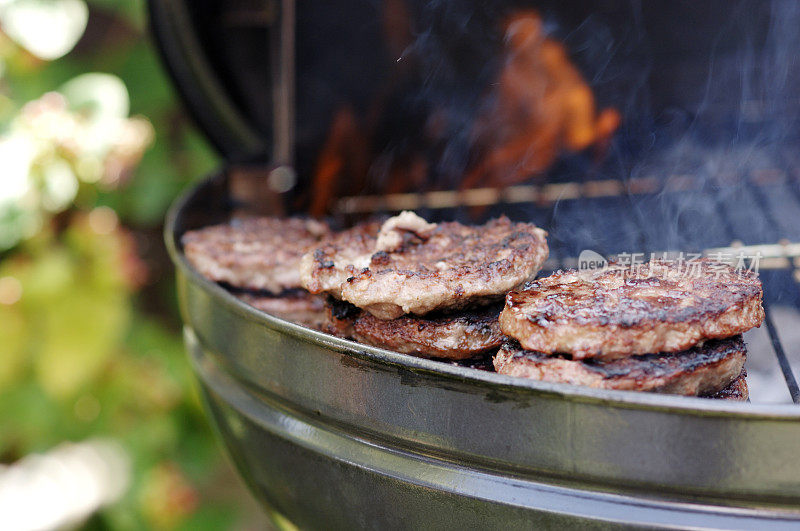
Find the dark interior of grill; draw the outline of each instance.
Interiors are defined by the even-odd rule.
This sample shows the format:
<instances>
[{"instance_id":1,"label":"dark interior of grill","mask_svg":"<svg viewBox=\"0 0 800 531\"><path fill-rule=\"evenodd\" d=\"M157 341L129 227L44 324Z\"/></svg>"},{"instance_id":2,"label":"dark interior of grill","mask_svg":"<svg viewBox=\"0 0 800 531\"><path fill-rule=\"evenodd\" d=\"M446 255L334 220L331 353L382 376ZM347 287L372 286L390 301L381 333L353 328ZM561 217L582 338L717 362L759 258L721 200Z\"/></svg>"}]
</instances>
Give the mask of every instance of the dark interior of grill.
<instances>
[{"instance_id":1,"label":"dark interior of grill","mask_svg":"<svg viewBox=\"0 0 800 531\"><path fill-rule=\"evenodd\" d=\"M800 42L800 5L793 2L729 1L601 1L479 2L365 1L356 6L317 0L303 3L290 36L279 25L286 4L244 0L222 3L206 0L191 3L190 14L209 65L239 114L264 143L247 153L201 116L197 119L233 164L229 175L241 190L232 196L252 198L252 187L266 187L279 163L286 178L276 194L256 194L260 202L285 211L323 213L344 222L374 213L412 209L429 220L479 221L502 214L547 228L551 252L548 270L575 266L580 252L589 248L601 254L678 252L735 253L758 256L767 313L765 326L746 335L750 353L748 366L752 402L800 402L795 373L800 364L800 161L798 149L800 66L794 56ZM502 97L492 91L514 57L504 52L513 38L511 25L521 13L540 18L545 38L561 44L593 94L595 115L612 108L621 117L612 134L580 149L559 149L548 163L508 182L487 171L465 184L488 147L474 128ZM275 83L286 83L285 58L274 52L276 46L293 48L292 99L282 99ZM324 153L333 153L337 171L324 173ZM332 183L322 203L316 188L326 177ZM291 102L290 128L276 115ZM284 144L284 156L276 154L275 144Z\"/></svg>"}]
</instances>

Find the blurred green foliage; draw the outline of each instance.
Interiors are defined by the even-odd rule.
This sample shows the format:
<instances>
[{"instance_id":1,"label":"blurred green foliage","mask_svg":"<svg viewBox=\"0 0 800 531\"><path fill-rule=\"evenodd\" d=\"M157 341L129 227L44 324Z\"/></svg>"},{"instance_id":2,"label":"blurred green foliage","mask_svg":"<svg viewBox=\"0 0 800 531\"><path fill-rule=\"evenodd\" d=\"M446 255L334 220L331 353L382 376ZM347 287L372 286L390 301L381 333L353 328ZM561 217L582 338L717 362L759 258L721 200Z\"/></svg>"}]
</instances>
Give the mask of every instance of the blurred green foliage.
<instances>
[{"instance_id":1,"label":"blurred green foliage","mask_svg":"<svg viewBox=\"0 0 800 531\"><path fill-rule=\"evenodd\" d=\"M25 164L24 193L17 190L0 211L0 305L0 461L10 463L32 452L45 451L63 441L79 441L92 437L112 437L123 445L135 464L133 482L122 500L94 515L87 525L94 528L139 529L161 528L214 529L231 527L242 520L238 501L219 477L228 473L196 397L180 337L171 271L162 246L160 229L168 205L188 183L212 170L219 160L186 118L146 33L143 0L90 0L85 30L73 49L58 59L44 61L7 34L0 33L0 133L9 146L35 146ZM114 103L116 78L127 91L129 108ZM116 76L80 77L90 71ZM71 128L63 135L52 124ZM102 122L109 115L116 121Z\"/></svg>"}]
</instances>

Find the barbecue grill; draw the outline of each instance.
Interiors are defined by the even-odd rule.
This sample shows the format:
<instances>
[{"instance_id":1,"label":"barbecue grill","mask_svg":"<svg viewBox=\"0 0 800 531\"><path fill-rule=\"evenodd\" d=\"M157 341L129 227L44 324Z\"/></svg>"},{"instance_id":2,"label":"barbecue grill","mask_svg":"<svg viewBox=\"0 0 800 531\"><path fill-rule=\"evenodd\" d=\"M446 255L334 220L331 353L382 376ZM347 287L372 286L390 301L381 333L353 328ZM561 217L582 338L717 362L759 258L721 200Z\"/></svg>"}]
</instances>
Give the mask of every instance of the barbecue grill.
<instances>
[{"instance_id":1,"label":"barbecue grill","mask_svg":"<svg viewBox=\"0 0 800 531\"><path fill-rule=\"evenodd\" d=\"M166 240L176 267L186 344L213 423L246 483L269 511L300 527L531 527L586 524L697 528L793 528L800 524L800 392L795 374L800 364L800 160L798 152L800 68L794 62L800 6L778 2L650 2L641 6L620 2L432 2L390 0L354 5L312 1L295 7L293 0L208 2L150 0L152 27L168 66L192 113L229 163L178 199L167 220ZM185 231L222 221L239 212L290 214L319 210L342 224L373 214L412 209L429 219L480 221L500 214L537 223L550 232L548 270L575 266L586 248L605 255L673 252L755 257L764 286L765 326L746 335L751 403L593 389L519 379L439 361L421 359L332 337L259 312L192 270L181 253L180 238ZM592 90L599 131L603 109L613 109L623 118L612 134L574 150L564 149L514 183L498 180L503 172L478 172L469 187L456 177L480 166L474 124L503 97L491 89L513 59L506 53L514 21L541 20L549 40L560 42Z\"/></svg>"}]
</instances>

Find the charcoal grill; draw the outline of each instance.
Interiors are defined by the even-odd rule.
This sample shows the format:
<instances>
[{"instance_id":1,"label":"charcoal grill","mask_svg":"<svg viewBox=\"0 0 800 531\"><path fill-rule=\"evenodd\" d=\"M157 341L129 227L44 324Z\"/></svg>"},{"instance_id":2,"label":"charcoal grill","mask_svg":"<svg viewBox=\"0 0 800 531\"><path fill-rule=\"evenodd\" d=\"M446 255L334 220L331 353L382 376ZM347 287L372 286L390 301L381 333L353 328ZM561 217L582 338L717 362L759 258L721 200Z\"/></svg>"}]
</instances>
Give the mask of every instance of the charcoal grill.
<instances>
[{"instance_id":1,"label":"charcoal grill","mask_svg":"<svg viewBox=\"0 0 800 531\"><path fill-rule=\"evenodd\" d=\"M367 214L413 209L432 219L478 221L501 213L535 222L550 231L551 256L546 268L574 267L582 249L604 254L672 251L757 254L765 293L766 325L746 335L751 403L602 390L524 380L374 348L316 332L260 312L192 271L181 252L180 237L185 231L223 220L242 208L281 214L305 210L312 201L305 195L338 98L362 97L381 82L380 76L340 79L374 68L376 27L383 4L404 5L433 28L424 42L448 43L437 31L437 16L451 24L478 9L479 16L463 19L467 31L488 35L505 12L527 2L500 3L485 13L471 2L413 3L365 3L359 13L335 3L279 1L191 2L150 0L152 24L166 62L194 115L229 161L223 170L197 185L176 202L167 219L166 240L176 267L186 344L213 423L245 481L270 512L302 528L396 527L401 528L520 528L571 525L746 529L795 528L800 524L800 392L795 375L800 362L800 172L796 122L800 106L787 95L800 85L798 68L779 69L799 11L787 4L752 2L656 2L637 8L623 3L539 2L536 6L570 48L596 92L598 103L620 108L624 121L605 157L583 154L561 157L539 175L513 185L461 188L440 171L439 181L416 190L382 190L366 182L358 193L340 194L328 203L330 215L345 222ZM425 86L424 94L433 102L459 83L459 69ZM741 81L753 78L779 82L781 91ZM612 43L610 57L592 56L593 45ZM734 74L719 75L709 64L735 66ZM640 93L647 92L649 109L642 110ZM354 49L364 65L351 65Z\"/></svg>"}]
</instances>

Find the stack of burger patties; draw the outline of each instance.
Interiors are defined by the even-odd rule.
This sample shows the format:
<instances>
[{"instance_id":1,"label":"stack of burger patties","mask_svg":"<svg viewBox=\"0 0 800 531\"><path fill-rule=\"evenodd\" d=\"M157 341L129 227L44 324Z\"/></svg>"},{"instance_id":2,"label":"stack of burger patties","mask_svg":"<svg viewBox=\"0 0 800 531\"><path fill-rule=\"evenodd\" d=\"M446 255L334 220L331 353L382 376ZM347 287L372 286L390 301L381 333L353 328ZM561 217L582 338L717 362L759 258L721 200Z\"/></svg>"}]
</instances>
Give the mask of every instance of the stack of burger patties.
<instances>
[{"instance_id":1,"label":"stack of burger patties","mask_svg":"<svg viewBox=\"0 0 800 531\"><path fill-rule=\"evenodd\" d=\"M311 328L321 328L326 320L323 296L309 294L301 285L299 268L301 258L332 235L330 228L324 222L303 218L252 217L232 220L227 223L207 227L185 233L182 238L185 256L201 275L228 288L239 298L262 311Z\"/></svg>"},{"instance_id":2,"label":"stack of burger patties","mask_svg":"<svg viewBox=\"0 0 800 531\"><path fill-rule=\"evenodd\" d=\"M505 341L497 323L506 293L535 277L548 254L545 232L530 223L515 223L503 217L479 226L468 226L455 222L429 223L412 212L404 212L383 222L368 222L338 233L302 258L301 283L311 294L328 294L328 333L400 352L423 357L456 360L466 360L495 350Z\"/></svg>"},{"instance_id":3,"label":"stack of burger patties","mask_svg":"<svg viewBox=\"0 0 800 531\"><path fill-rule=\"evenodd\" d=\"M530 283L524 289L509 293L500 320L502 331L510 338L493 359L497 373L548 381L584 385L598 388L642 391L743 400L748 398L745 368L746 347L741 334L763 323L762 288L756 274L706 259L691 261L653 261L643 264L614 264L595 272L562 271Z\"/></svg>"}]
</instances>

